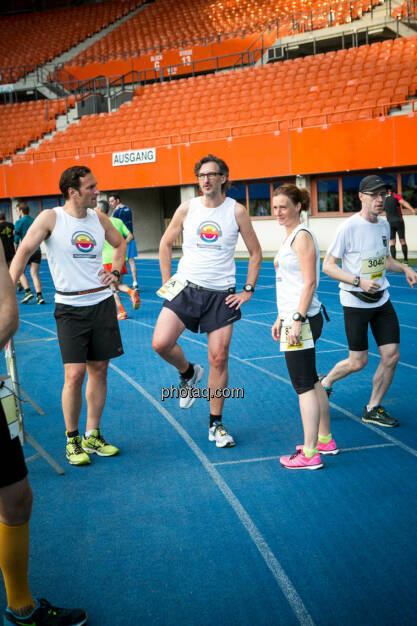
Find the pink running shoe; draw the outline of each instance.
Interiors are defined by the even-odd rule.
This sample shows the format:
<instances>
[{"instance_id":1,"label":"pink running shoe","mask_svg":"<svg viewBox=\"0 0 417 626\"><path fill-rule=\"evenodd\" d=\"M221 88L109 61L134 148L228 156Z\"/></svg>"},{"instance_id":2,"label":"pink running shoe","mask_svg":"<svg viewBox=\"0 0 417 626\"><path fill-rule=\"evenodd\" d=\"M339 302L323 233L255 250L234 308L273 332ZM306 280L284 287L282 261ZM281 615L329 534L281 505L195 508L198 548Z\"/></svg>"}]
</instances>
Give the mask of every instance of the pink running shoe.
<instances>
[{"instance_id":1,"label":"pink running shoe","mask_svg":"<svg viewBox=\"0 0 417 626\"><path fill-rule=\"evenodd\" d=\"M325 444L322 443L318 441L317 448L318 446L318 451L320 454L329 455L335 455L339 454L340 450L337 447L336 443L334 439L332 439L329 443ZM297 445L295 450L303 450L303 445Z\"/></svg>"},{"instance_id":2,"label":"pink running shoe","mask_svg":"<svg viewBox=\"0 0 417 626\"><path fill-rule=\"evenodd\" d=\"M280 464L289 469L303 469L314 470L322 468L323 464L321 460L320 454L315 454L312 458L308 458L304 456L302 450L297 450L297 452L290 456L286 456L280 457Z\"/></svg>"}]
</instances>

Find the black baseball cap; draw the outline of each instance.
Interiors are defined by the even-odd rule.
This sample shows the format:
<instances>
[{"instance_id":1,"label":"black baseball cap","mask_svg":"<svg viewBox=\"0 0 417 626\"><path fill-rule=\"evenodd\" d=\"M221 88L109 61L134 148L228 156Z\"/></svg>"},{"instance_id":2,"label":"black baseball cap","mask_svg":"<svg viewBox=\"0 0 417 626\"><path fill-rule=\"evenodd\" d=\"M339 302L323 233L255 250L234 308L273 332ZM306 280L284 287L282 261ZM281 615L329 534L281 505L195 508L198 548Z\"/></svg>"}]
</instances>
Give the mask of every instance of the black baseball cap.
<instances>
[{"instance_id":1,"label":"black baseball cap","mask_svg":"<svg viewBox=\"0 0 417 626\"><path fill-rule=\"evenodd\" d=\"M381 187L387 188L387 183L383 179L376 175L370 175L363 178L360 183L359 188L359 192L367 192L367 191L371 192L383 188Z\"/></svg>"}]
</instances>

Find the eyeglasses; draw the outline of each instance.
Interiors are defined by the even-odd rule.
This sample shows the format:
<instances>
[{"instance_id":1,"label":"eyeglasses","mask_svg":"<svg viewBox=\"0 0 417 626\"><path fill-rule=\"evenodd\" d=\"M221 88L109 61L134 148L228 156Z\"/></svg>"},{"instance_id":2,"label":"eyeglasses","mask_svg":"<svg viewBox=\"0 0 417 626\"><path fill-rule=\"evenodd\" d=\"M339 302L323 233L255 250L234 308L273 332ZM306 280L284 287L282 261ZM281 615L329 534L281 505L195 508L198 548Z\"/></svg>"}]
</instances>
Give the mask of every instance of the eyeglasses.
<instances>
[{"instance_id":1,"label":"eyeglasses","mask_svg":"<svg viewBox=\"0 0 417 626\"><path fill-rule=\"evenodd\" d=\"M222 173L220 172L209 172L207 173L202 173L197 175L197 177L199 180L203 180L206 178L208 178L209 180L213 180L217 177L215 176L222 176Z\"/></svg>"},{"instance_id":2,"label":"eyeglasses","mask_svg":"<svg viewBox=\"0 0 417 626\"><path fill-rule=\"evenodd\" d=\"M374 199L378 198L379 197L383 199L385 199L386 198L388 194L384 191L385 192L361 192L364 194L369 196Z\"/></svg>"}]
</instances>

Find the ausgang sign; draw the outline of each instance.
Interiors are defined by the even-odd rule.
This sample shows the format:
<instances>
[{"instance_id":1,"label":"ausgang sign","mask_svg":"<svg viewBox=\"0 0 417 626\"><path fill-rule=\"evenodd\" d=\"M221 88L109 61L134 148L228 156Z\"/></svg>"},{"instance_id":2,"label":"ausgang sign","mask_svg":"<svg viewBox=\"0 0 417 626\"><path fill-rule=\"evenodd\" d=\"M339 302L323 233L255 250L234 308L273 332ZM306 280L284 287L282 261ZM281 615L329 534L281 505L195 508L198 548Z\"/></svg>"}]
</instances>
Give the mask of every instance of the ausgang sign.
<instances>
[{"instance_id":1,"label":"ausgang sign","mask_svg":"<svg viewBox=\"0 0 417 626\"><path fill-rule=\"evenodd\" d=\"M145 149L124 151L122 152L116 152L112 153L112 166L123 166L156 162L156 152L155 148L147 148Z\"/></svg>"}]
</instances>

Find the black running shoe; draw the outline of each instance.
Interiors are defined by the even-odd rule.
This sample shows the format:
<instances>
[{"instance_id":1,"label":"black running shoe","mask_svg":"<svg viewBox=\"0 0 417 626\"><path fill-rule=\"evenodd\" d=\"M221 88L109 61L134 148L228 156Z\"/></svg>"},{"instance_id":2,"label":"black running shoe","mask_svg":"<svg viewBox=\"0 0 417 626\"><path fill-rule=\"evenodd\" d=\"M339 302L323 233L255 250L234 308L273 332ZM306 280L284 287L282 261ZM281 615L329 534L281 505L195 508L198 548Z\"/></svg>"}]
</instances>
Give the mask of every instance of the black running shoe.
<instances>
[{"instance_id":1,"label":"black running shoe","mask_svg":"<svg viewBox=\"0 0 417 626\"><path fill-rule=\"evenodd\" d=\"M399 425L399 423L396 419L391 417L385 409L380 405L373 407L369 412L365 406L362 418L362 421L366 423L370 423L385 427L395 427Z\"/></svg>"},{"instance_id":2,"label":"black running shoe","mask_svg":"<svg viewBox=\"0 0 417 626\"><path fill-rule=\"evenodd\" d=\"M65 609L52 606L46 599L40 599L36 601L36 607L32 613L25 617L15 616L8 608L4 613L4 626L9 624L25 626L81 626L87 623L87 613L82 609Z\"/></svg>"},{"instance_id":3,"label":"black running shoe","mask_svg":"<svg viewBox=\"0 0 417 626\"><path fill-rule=\"evenodd\" d=\"M45 304L45 301L42 295L43 294L37 294L37 304Z\"/></svg>"}]
</instances>

